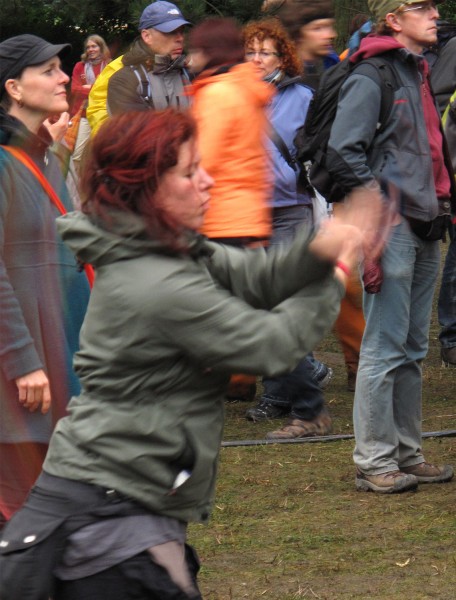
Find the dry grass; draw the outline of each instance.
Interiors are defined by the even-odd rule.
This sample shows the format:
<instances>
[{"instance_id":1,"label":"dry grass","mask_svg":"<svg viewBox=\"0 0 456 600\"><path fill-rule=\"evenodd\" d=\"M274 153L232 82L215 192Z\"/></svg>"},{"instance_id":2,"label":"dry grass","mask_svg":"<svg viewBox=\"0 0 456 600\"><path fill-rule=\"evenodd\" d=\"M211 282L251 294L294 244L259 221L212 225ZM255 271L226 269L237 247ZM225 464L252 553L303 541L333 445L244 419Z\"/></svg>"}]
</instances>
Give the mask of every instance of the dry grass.
<instances>
[{"instance_id":1,"label":"dry grass","mask_svg":"<svg viewBox=\"0 0 456 600\"><path fill-rule=\"evenodd\" d=\"M227 447L222 449L215 510L209 527L190 526L189 541L198 549L203 565L200 576L200 584L205 600L239 600L245 598L279 600L309 599L332 600L364 599L395 600L453 600L456 596L456 549L455 482L443 485L420 486L418 492L394 496L357 493L354 488L354 469L351 456L354 441L343 441L245 447ZM423 431L456 430L455 369L442 369L439 357L438 324L434 310L430 340L431 346L424 368ZM317 354L336 371L326 395L333 419L334 433L352 433L352 395L346 391L343 361L337 340L330 336L322 344ZM245 404L227 404L225 440L260 439L277 423L253 424L244 420ZM456 463L456 437L435 438L424 439L425 455L429 461Z\"/></svg>"}]
</instances>

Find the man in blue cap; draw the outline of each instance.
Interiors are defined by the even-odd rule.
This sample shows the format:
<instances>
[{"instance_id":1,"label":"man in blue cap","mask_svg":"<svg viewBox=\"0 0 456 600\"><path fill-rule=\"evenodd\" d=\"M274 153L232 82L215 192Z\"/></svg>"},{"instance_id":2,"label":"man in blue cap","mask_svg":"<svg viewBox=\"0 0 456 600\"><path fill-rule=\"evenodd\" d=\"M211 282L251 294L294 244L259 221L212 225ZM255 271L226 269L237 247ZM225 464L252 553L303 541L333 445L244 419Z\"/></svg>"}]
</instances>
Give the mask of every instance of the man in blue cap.
<instances>
[{"instance_id":1,"label":"man in blue cap","mask_svg":"<svg viewBox=\"0 0 456 600\"><path fill-rule=\"evenodd\" d=\"M172 106L179 108L188 106L188 100L183 88L189 81L188 75L185 69L184 43L184 27L191 24L184 18L178 6L163 0L159 0L146 7L140 18L139 27L140 35L122 58L123 67L111 76L108 84L107 105L110 114L116 114L125 112L151 109L160 110Z\"/></svg>"}]
</instances>

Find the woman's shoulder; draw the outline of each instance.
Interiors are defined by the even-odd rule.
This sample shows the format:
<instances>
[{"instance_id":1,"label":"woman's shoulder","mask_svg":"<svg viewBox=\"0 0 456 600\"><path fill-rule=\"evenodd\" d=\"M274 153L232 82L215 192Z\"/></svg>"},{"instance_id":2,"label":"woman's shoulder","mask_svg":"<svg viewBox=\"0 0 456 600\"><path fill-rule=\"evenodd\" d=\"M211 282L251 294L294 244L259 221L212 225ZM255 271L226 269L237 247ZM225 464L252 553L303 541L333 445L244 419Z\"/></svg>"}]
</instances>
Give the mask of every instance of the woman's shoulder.
<instances>
[{"instance_id":1,"label":"woman's shoulder","mask_svg":"<svg viewBox=\"0 0 456 600\"><path fill-rule=\"evenodd\" d=\"M73 75L82 72L84 69L84 62L80 61L78 61L74 66L73 71Z\"/></svg>"}]
</instances>

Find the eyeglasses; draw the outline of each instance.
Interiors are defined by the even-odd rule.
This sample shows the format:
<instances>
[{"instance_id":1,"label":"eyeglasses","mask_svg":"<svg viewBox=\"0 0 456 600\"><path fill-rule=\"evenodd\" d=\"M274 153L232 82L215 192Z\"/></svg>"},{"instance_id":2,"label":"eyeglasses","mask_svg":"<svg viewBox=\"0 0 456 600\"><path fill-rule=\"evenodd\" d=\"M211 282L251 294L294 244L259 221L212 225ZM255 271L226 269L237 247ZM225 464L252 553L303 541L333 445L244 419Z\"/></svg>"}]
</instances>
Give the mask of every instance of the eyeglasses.
<instances>
[{"instance_id":1,"label":"eyeglasses","mask_svg":"<svg viewBox=\"0 0 456 600\"><path fill-rule=\"evenodd\" d=\"M398 11L399 12L404 13L412 11L416 11L429 12L436 9L436 4L433 2L425 2L421 3L416 3L410 6L406 5L402 5L405 7L400 7Z\"/></svg>"},{"instance_id":2,"label":"eyeglasses","mask_svg":"<svg viewBox=\"0 0 456 600\"><path fill-rule=\"evenodd\" d=\"M260 59L265 60L272 56L278 56L280 55L276 52L272 52L260 51L256 52L252 51L245 52L245 56L247 60L253 60L257 55Z\"/></svg>"}]
</instances>

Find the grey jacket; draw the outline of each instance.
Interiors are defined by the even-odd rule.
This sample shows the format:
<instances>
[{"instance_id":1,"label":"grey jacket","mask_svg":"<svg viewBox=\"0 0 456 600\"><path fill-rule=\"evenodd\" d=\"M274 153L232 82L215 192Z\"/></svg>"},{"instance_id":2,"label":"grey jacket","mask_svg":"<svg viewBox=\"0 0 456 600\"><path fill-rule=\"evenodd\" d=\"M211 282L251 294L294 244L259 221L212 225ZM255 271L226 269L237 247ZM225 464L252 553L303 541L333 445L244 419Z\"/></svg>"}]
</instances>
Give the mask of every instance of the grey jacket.
<instances>
[{"instance_id":1,"label":"grey jacket","mask_svg":"<svg viewBox=\"0 0 456 600\"><path fill-rule=\"evenodd\" d=\"M6 150L0 148L0 443L34 442L47 443L56 421L65 414L68 401L72 395L79 392L79 384L71 366L72 355L79 347L78 338L89 295L89 288L85 274L79 272L74 256L58 237L55 222L56 217L60 214L34 175ZM73 208L57 161L49 150L50 136L43 127L35 136L19 121L0 109L0 144L23 149L42 171L68 210ZM15 379L42 368L49 377L52 399L52 409L44 416L40 411L30 412L19 403Z\"/></svg>"},{"instance_id":2,"label":"grey jacket","mask_svg":"<svg viewBox=\"0 0 456 600\"><path fill-rule=\"evenodd\" d=\"M113 115L131 111L140 111L150 109L163 110L171 106L178 108L186 108L190 104L184 88L189 82L189 76L184 67L185 57L181 56L173 61L169 56L161 56L152 54L144 42L139 38L133 44L130 50L123 56L122 61L125 66L112 75L108 82L107 105L109 114Z\"/></svg>"},{"instance_id":3,"label":"grey jacket","mask_svg":"<svg viewBox=\"0 0 456 600\"><path fill-rule=\"evenodd\" d=\"M384 54L390 61L397 78L392 111L386 125L377 133L381 96L379 84L366 75L355 72L347 78L341 89L336 117L332 127L328 148L328 171L348 191L357 186L369 184L376 180L380 182L387 195L396 201L402 215L422 221L430 221L438 215L438 201L435 188L431 152L423 113L420 87L422 83L420 70L418 64L423 58L413 54L404 48L392 50ZM362 44L367 42L367 37Z\"/></svg>"},{"instance_id":4,"label":"grey jacket","mask_svg":"<svg viewBox=\"0 0 456 600\"><path fill-rule=\"evenodd\" d=\"M59 232L74 252L95 266L96 278L81 336L81 349L74 362L84 391L70 401L70 415L60 421L52 440L43 470L53 475L113 488L156 513L187 521L208 519L214 490L217 462L223 426L224 393L231 373L242 372L274 376L292 369L302 357L315 346L335 321L343 291L332 275L332 266L309 253L307 234L298 235L291 251L266 252L262 249L246 251L210 243L200 236L191 235L189 254L177 254L145 235L143 221L134 215L112 213L108 232L83 215L73 214L59 219ZM177 475L185 470L192 476L174 490Z\"/></svg>"}]
</instances>

